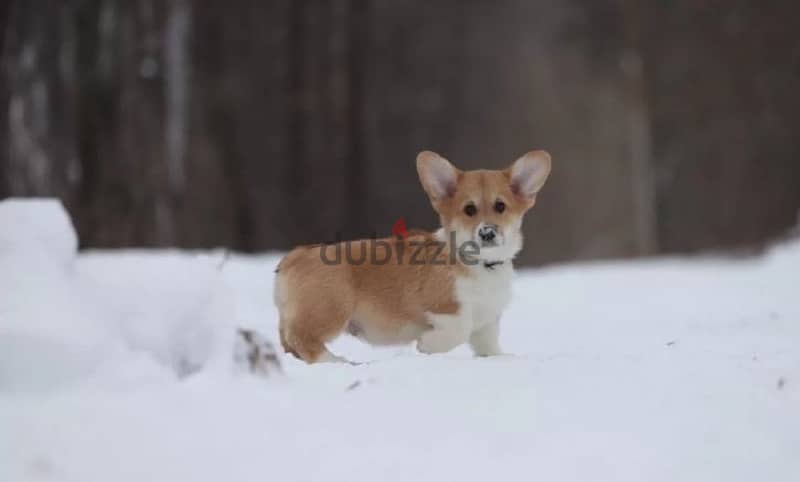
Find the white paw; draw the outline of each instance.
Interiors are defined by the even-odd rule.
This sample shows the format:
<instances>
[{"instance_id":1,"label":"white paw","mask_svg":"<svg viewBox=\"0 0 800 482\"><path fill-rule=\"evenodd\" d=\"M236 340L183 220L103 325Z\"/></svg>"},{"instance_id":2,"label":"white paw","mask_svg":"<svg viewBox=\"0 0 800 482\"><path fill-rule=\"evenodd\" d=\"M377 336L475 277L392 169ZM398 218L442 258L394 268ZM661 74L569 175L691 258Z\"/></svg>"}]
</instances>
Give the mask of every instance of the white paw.
<instances>
[{"instance_id":1,"label":"white paw","mask_svg":"<svg viewBox=\"0 0 800 482\"><path fill-rule=\"evenodd\" d=\"M476 357L484 357L505 356L509 354L503 352L500 348L496 348L496 349L477 351L474 352Z\"/></svg>"},{"instance_id":2,"label":"white paw","mask_svg":"<svg viewBox=\"0 0 800 482\"><path fill-rule=\"evenodd\" d=\"M423 333L417 341L417 348L421 353L430 354L447 352L466 342L466 337L462 336L458 332L433 329Z\"/></svg>"},{"instance_id":3,"label":"white paw","mask_svg":"<svg viewBox=\"0 0 800 482\"><path fill-rule=\"evenodd\" d=\"M339 363L351 365L356 366L361 363L351 361L341 356L334 354L327 350L325 350L316 361L318 363Z\"/></svg>"}]
</instances>

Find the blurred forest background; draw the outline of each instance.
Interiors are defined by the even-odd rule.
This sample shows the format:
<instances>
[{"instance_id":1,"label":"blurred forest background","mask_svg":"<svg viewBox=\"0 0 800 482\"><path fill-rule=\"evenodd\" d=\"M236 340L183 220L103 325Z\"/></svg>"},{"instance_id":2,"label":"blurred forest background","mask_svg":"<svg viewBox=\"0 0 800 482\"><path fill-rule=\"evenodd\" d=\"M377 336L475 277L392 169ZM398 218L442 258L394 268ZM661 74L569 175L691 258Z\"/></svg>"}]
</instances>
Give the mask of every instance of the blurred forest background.
<instances>
[{"instance_id":1,"label":"blurred forest background","mask_svg":"<svg viewBox=\"0 0 800 482\"><path fill-rule=\"evenodd\" d=\"M548 149L554 158L554 173L526 222L527 245L520 259L525 263L757 247L797 226L800 192L800 3L783 1L705 0L646 1L642 0L225 0L14 0L0 5L0 196L59 196L75 219L84 247L173 246L196 248L226 246L245 251L283 250L295 244L387 233L400 215L413 227L434 228L437 221L415 176L414 157L422 149L436 150L462 168L502 167L532 148Z\"/></svg>"}]
</instances>

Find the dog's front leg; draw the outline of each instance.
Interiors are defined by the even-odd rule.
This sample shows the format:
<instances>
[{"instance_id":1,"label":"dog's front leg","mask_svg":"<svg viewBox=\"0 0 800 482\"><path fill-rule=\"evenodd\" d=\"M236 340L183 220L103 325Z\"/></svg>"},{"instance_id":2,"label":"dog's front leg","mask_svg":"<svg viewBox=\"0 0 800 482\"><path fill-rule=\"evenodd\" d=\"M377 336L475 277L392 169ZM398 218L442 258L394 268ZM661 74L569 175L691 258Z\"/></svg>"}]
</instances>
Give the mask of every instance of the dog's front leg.
<instances>
[{"instance_id":1,"label":"dog's front leg","mask_svg":"<svg viewBox=\"0 0 800 482\"><path fill-rule=\"evenodd\" d=\"M433 328L424 332L417 341L417 348L420 352L428 354L447 352L467 341L472 328L471 318L464 313L450 315L440 314L435 314L429 315L429 321Z\"/></svg>"},{"instance_id":2,"label":"dog's front leg","mask_svg":"<svg viewBox=\"0 0 800 482\"><path fill-rule=\"evenodd\" d=\"M499 316L495 321L491 322L472 332L469 339L470 344L474 354L481 357L499 355L503 354L499 344Z\"/></svg>"}]
</instances>

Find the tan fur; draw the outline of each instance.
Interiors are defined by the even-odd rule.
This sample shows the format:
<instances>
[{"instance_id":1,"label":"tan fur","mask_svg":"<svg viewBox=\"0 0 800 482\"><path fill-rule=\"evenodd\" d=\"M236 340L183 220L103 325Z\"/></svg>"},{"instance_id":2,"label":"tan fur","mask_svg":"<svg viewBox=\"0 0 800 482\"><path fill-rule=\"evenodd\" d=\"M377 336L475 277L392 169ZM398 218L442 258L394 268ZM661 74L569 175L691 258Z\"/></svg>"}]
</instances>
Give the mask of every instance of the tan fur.
<instances>
[{"instance_id":1,"label":"tan fur","mask_svg":"<svg viewBox=\"0 0 800 482\"><path fill-rule=\"evenodd\" d=\"M324 263L323 259L334 259L337 245L314 245L295 248L280 262L276 279L275 302L280 314L280 339L285 350L310 363L338 358L328 352L325 344L346 331L372 344L404 344L414 341L431 328L428 318L429 314L453 314L459 312L459 303L455 295L456 278L475 276L470 269L458 261L452 263L449 237L440 251L435 234L417 231L410 234L407 239L362 240L339 244L340 262L332 265ZM515 223L535 203L535 196L525 196L516 192L511 177L511 168L501 171L457 171L457 181L446 197L435 197L424 167L430 156L439 156L426 150L418 156L418 168L423 185L431 198L434 209L439 213L445 232L454 225L472 230L481 220L502 226ZM462 210L467 202L475 203L480 215L469 217ZM410 257L416 249L421 249L425 262L421 264L410 264ZM504 213L495 213L492 208L498 199L508 205ZM378 259L387 259L387 249L391 256L385 264L371 263L370 248ZM364 260L362 264L347 262L347 248L353 261Z\"/></svg>"},{"instance_id":2,"label":"tan fur","mask_svg":"<svg viewBox=\"0 0 800 482\"><path fill-rule=\"evenodd\" d=\"M427 327L425 313L455 313L459 306L452 296L454 277L465 268L461 265L451 265L441 258L442 264L432 264L437 248L431 246L417 247L416 243L434 242L431 233L417 233L404 240L391 239L353 241L348 243L352 259L357 261L366 256L364 264L351 264L346 261L346 243L339 243L343 262L333 265L322 263L320 250L327 249L331 259L336 245L318 245L293 249L279 264L277 280L281 287L276 294L276 303L281 314L280 323L281 341L286 351L306 361L315 362L325 350L324 344L339 335L350 321L360 326L360 335L368 340L371 333L377 344L399 344L413 342ZM370 244L375 242L376 259L384 259L387 255L386 243L392 246L390 260L384 265L369 264ZM427 263L410 265L410 257L415 249L421 249ZM444 247L439 257L446 258L448 248Z\"/></svg>"}]
</instances>

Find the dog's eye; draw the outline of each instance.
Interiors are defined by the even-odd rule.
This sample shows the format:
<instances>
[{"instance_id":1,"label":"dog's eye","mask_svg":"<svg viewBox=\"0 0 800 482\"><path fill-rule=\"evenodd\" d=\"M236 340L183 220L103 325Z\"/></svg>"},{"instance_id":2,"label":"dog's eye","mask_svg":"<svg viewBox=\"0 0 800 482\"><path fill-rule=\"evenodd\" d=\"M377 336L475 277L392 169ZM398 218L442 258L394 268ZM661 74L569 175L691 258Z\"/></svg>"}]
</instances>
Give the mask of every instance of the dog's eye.
<instances>
[{"instance_id":1,"label":"dog's eye","mask_svg":"<svg viewBox=\"0 0 800 482\"><path fill-rule=\"evenodd\" d=\"M506 205L504 202L497 200L494 205L494 210L498 213L503 213L506 207Z\"/></svg>"},{"instance_id":2,"label":"dog's eye","mask_svg":"<svg viewBox=\"0 0 800 482\"><path fill-rule=\"evenodd\" d=\"M464 213L468 216L474 216L477 212L477 207L473 204L469 204L464 207Z\"/></svg>"}]
</instances>

